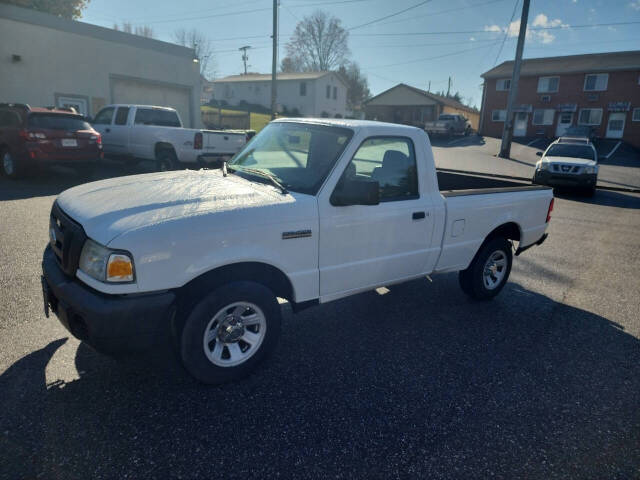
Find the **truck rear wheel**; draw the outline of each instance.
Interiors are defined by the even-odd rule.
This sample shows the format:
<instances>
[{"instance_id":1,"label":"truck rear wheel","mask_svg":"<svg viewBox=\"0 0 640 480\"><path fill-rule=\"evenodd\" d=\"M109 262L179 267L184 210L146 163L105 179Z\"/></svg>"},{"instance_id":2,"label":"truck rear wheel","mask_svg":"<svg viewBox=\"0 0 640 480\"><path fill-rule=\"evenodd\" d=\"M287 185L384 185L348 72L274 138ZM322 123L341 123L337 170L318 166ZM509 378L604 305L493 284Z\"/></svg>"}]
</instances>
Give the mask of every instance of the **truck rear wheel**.
<instances>
[{"instance_id":1,"label":"truck rear wheel","mask_svg":"<svg viewBox=\"0 0 640 480\"><path fill-rule=\"evenodd\" d=\"M180 348L182 360L189 373L202 383L217 384L239 379L251 373L265 357L275 347L280 333L281 309L273 292L263 285L253 282L241 281L224 285L205 296L193 309L187 319L182 331Z\"/></svg>"},{"instance_id":2,"label":"truck rear wheel","mask_svg":"<svg viewBox=\"0 0 640 480\"><path fill-rule=\"evenodd\" d=\"M5 151L0 151L0 156L2 160L1 166L3 175L9 178L14 179L20 178L22 176L23 172L22 166L15 156L14 156L7 150L3 150Z\"/></svg>"},{"instance_id":3,"label":"truck rear wheel","mask_svg":"<svg viewBox=\"0 0 640 480\"><path fill-rule=\"evenodd\" d=\"M156 171L162 172L163 171L168 171L175 170L179 169L179 163L174 152L167 149L168 150L163 150L158 153L156 161Z\"/></svg>"},{"instance_id":4,"label":"truck rear wheel","mask_svg":"<svg viewBox=\"0 0 640 480\"><path fill-rule=\"evenodd\" d=\"M512 245L507 239L500 237L496 237L483 245L467 269L459 272L459 282L462 289L466 294L477 300L488 300L496 296L502 289L506 283L510 274L512 263Z\"/></svg>"}]
</instances>

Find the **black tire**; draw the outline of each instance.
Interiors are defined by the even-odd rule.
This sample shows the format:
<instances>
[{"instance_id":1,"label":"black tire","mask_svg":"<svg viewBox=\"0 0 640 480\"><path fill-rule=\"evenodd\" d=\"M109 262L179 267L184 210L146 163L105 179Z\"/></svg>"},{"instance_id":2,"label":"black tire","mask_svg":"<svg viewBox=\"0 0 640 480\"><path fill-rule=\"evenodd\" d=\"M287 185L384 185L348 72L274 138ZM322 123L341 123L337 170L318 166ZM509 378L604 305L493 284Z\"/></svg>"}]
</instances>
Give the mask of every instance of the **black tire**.
<instances>
[{"instance_id":1,"label":"black tire","mask_svg":"<svg viewBox=\"0 0 640 480\"><path fill-rule=\"evenodd\" d=\"M594 185L593 187L587 188L584 192L584 194L588 197L592 197L595 195L596 191L596 187Z\"/></svg>"},{"instance_id":2,"label":"black tire","mask_svg":"<svg viewBox=\"0 0 640 480\"><path fill-rule=\"evenodd\" d=\"M22 177L24 173L23 165L21 163L9 150L0 151L0 168L4 176L11 179L17 179Z\"/></svg>"},{"instance_id":3,"label":"black tire","mask_svg":"<svg viewBox=\"0 0 640 480\"><path fill-rule=\"evenodd\" d=\"M465 136L469 136L471 133L471 128L466 128L464 134Z\"/></svg>"},{"instance_id":4,"label":"black tire","mask_svg":"<svg viewBox=\"0 0 640 480\"><path fill-rule=\"evenodd\" d=\"M181 335L180 352L183 363L188 372L199 381L208 384L218 384L240 379L251 373L258 365L275 347L279 338L281 322L281 309L273 292L263 285L254 282L244 281L230 283L222 286L205 296L196 304L187 318ZM211 361L205 352L204 335L215 316L226 307L232 305L237 302L247 302L256 306L261 310L266 321L264 335L261 342L252 355L240 364L232 366L225 366L217 365ZM216 335L214 345L219 341ZM242 342L236 342L243 346ZM230 351L226 350L228 356Z\"/></svg>"},{"instance_id":5,"label":"black tire","mask_svg":"<svg viewBox=\"0 0 640 480\"><path fill-rule=\"evenodd\" d=\"M167 171L176 170L180 168L180 166L175 154L172 150L165 149L159 152L157 156L156 163L156 171Z\"/></svg>"},{"instance_id":6,"label":"black tire","mask_svg":"<svg viewBox=\"0 0 640 480\"><path fill-rule=\"evenodd\" d=\"M498 295L508 280L512 265L512 244L506 239L502 237L495 237L484 244L476 255L467 269L459 272L459 282L462 289L466 294L477 300L488 300ZM485 267L489 259L494 253L498 254L500 251L506 263L502 268L505 270L497 270L503 273L499 282L494 287L490 288L485 285L485 277L484 273Z\"/></svg>"}]
</instances>

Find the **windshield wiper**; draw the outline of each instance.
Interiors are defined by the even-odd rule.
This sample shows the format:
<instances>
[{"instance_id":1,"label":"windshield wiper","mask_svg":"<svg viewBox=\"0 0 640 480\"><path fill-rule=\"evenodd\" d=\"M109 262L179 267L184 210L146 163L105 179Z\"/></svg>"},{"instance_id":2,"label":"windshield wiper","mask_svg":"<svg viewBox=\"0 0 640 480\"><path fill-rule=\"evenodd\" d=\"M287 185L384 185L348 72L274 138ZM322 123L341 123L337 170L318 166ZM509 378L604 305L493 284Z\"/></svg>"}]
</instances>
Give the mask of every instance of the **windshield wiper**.
<instances>
[{"instance_id":1,"label":"windshield wiper","mask_svg":"<svg viewBox=\"0 0 640 480\"><path fill-rule=\"evenodd\" d=\"M276 176L272 174L259 169L252 168L240 166L234 166L233 168L238 170L242 172L246 172L252 174L268 179L273 185L280 189L282 194L286 194L289 193L286 187L278 180Z\"/></svg>"}]
</instances>

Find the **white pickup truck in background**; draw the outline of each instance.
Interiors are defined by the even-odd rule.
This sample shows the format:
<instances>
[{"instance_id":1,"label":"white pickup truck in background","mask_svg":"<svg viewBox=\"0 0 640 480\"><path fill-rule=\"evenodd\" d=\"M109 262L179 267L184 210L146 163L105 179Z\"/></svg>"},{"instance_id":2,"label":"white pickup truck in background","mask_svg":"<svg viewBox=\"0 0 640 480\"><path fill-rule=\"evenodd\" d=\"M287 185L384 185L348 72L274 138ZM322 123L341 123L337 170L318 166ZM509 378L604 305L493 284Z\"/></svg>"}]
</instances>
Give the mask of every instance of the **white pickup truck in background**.
<instances>
[{"instance_id":1,"label":"white pickup truck in background","mask_svg":"<svg viewBox=\"0 0 640 480\"><path fill-rule=\"evenodd\" d=\"M205 166L209 164L216 164L229 159L243 147L247 140L247 133L236 131L232 132L183 128L181 120L176 110L172 108L138 105L108 105L99 111L91 122L93 126L102 136L103 147L105 155L111 158L124 158L131 162L142 160L156 161L157 169L161 171L177 169L183 166Z\"/></svg>"},{"instance_id":2,"label":"white pickup truck in background","mask_svg":"<svg viewBox=\"0 0 640 480\"><path fill-rule=\"evenodd\" d=\"M280 331L281 311L277 297L286 298L295 310L434 273L458 271L461 289L472 298L485 301L497 295L508 280L512 263L512 247L517 244L515 255L544 241L554 201L551 188L477 177L437 172L428 135L414 127L365 121L312 119L301 120L285 119L271 122L224 169L169 172L115 178L78 186L61 193L51 209L50 242L43 255L43 290L46 312L50 307L73 335L108 354L154 346L157 336L170 336L179 347L182 361L191 374L205 383L219 383L247 375L275 345Z\"/></svg>"}]
</instances>

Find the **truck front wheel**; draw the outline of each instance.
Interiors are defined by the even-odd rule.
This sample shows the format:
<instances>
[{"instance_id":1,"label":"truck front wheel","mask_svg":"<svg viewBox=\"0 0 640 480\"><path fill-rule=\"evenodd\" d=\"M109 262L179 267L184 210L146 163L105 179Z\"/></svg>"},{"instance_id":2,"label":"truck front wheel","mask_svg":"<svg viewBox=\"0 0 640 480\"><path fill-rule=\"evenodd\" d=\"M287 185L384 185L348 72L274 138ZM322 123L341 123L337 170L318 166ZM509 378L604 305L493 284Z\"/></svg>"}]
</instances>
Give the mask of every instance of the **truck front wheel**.
<instances>
[{"instance_id":1,"label":"truck front wheel","mask_svg":"<svg viewBox=\"0 0 640 480\"><path fill-rule=\"evenodd\" d=\"M487 300L496 296L502 289L506 283L510 274L512 263L512 244L506 239L501 237L497 237L484 244L467 269L459 272L459 282L462 289L466 294L477 300Z\"/></svg>"},{"instance_id":2,"label":"truck front wheel","mask_svg":"<svg viewBox=\"0 0 640 480\"><path fill-rule=\"evenodd\" d=\"M217 384L239 379L251 373L270 351L274 349L280 333L281 309L273 292L263 285L254 282L240 281L221 286L201 299L194 307L187 319L181 337L181 355L183 363L190 374L203 383Z\"/></svg>"}]
</instances>

